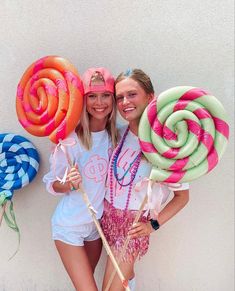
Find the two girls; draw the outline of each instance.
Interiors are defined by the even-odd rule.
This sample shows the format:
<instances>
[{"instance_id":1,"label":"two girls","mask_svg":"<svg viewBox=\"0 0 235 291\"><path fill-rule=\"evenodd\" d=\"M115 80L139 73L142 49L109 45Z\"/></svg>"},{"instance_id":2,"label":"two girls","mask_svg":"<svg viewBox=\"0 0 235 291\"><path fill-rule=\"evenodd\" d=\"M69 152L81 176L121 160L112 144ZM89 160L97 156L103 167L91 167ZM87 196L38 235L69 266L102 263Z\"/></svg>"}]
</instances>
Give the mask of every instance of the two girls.
<instances>
[{"instance_id":1,"label":"two girls","mask_svg":"<svg viewBox=\"0 0 235 291\"><path fill-rule=\"evenodd\" d=\"M130 70L119 75L115 83L117 108L122 117L127 121L128 125L120 131L121 138L113 153L107 170L109 148L116 143L117 134L114 123L115 117L115 104L113 100L114 84L113 80L106 70L91 69L86 72L83 79L85 94L85 105L81 121L75 133L71 135L76 141L76 145L70 148L69 152L78 167L71 168L66 183L62 185L56 180L52 170L46 175L45 180L48 190L53 193L66 193L57 208L52 220L53 237L65 267L73 282L76 289L90 291L97 290L93 275L94 269L98 261L101 250L101 242L97 232L80 194L72 190L79 188L79 184L82 180L85 189L89 196L92 206L98 211L97 218L102 216L106 174L108 174L105 208L102 220L103 231L118 260L126 239L129 234L131 239L125 254L121 259L121 269L125 277L130 282L130 286L134 284L134 265L137 259L142 257L148 250L150 234L171 218L186 205L189 198L188 184L184 184L174 192L174 198L162 209L157 218L141 215L140 221L133 226L133 222L142 201L147 192L146 178L150 176L151 164L143 157L138 139L138 129L140 118L145 108L154 97L154 90L150 79L141 69ZM103 286L104 291L113 272L112 261L108 257L105 272ZM116 274L110 286L109 291L120 291L124 289L120 280ZM61 176L65 170L67 163L62 156L57 171ZM153 194L157 197L161 192L160 186L156 183L153 187ZM162 201L165 202L168 197L169 190ZM167 186L161 186L167 190Z\"/></svg>"}]
</instances>

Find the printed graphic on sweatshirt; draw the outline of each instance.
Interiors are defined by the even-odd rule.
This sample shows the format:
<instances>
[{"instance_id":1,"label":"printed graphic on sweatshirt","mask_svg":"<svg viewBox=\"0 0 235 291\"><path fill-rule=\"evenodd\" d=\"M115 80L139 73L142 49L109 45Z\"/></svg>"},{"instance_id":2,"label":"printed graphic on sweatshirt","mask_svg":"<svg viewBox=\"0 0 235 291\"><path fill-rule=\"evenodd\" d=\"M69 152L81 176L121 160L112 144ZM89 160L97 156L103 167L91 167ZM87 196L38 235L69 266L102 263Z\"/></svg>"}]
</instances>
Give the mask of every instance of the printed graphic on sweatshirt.
<instances>
[{"instance_id":1,"label":"printed graphic on sweatshirt","mask_svg":"<svg viewBox=\"0 0 235 291\"><path fill-rule=\"evenodd\" d=\"M116 178L113 179L115 191L114 192L114 196L119 196L124 194L129 189L129 185L127 186L121 186L120 184L124 185L129 183L131 178L131 174L133 170L133 165L132 163L135 159L138 153L130 148L128 148L122 153L120 153L117 163L117 171L118 177L121 179L118 184Z\"/></svg>"},{"instance_id":2,"label":"printed graphic on sweatshirt","mask_svg":"<svg viewBox=\"0 0 235 291\"><path fill-rule=\"evenodd\" d=\"M98 183L105 181L108 167L108 163L106 159L102 158L98 155L94 155L90 157L89 161L85 164L84 169L84 175L89 179L93 180L93 182Z\"/></svg>"}]
</instances>

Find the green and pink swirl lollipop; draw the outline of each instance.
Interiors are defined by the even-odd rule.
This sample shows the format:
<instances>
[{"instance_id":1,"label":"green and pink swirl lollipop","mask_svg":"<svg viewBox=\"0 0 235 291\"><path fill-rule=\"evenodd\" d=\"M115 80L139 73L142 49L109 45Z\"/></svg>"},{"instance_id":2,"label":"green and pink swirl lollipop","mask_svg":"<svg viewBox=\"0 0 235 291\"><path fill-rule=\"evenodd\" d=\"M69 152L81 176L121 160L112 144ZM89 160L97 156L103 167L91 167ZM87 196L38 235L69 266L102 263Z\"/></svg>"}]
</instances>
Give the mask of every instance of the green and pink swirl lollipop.
<instances>
[{"instance_id":1,"label":"green and pink swirl lollipop","mask_svg":"<svg viewBox=\"0 0 235 291\"><path fill-rule=\"evenodd\" d=\"M139 127L139 138L142 151L153 167L149 179L160 182L179 183L192 181L209 172L215 167L225 151L229 136L229 127L227 121L227 116L223 106L217 98L202 89L188 86L178 86L165 91L150 103L142 115Z\"/></svg>"}]
</instances>

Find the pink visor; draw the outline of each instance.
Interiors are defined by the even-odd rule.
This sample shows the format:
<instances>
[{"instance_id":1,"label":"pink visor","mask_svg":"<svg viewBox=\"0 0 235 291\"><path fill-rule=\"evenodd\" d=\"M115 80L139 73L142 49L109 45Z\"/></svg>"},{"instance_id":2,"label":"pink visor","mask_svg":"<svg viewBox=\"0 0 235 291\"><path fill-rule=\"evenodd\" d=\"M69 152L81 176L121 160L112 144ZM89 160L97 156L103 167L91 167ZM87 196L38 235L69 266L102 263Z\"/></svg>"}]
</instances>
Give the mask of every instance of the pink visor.
<instances>
[{"instance_id":1,"label":"pink visor","mask_svg":"<svg viewBox=\"0 0 235 291\"><path fill-rule=\"evenodd\" d=\"M83 75L82 78L84 90L84 94L86 94L92 92L103 92L107 91L113 93L114 93L114 78L111 74L106 68L101 67L99 68L91 68L86 71ZM93 85L93 79L96 80ZM98 78L99 82L97 84L97 80Z\"/></svg>"}]
</instances>

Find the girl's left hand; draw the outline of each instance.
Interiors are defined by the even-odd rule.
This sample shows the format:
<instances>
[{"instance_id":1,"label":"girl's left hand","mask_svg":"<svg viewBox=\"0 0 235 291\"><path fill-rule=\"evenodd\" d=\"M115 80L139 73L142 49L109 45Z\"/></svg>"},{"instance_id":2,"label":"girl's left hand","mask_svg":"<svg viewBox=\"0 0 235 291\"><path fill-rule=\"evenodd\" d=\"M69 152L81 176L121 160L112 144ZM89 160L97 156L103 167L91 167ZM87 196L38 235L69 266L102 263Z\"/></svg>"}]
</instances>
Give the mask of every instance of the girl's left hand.
<instances>
[{"instance_id":1,"label":"girl's left hand","mask_svg":"<svg viewBox=\"0 0 235 291\"><path fill-rule=\"evenodd\" d=\"M154 230L151 225L150 221L149 221L145 223L143 222L138 222L134 224L133 225L130 229L128 233L128 236L129 234L131 238L136 238L138 237L150 235Z\"/></svg>"}]
</instances>

